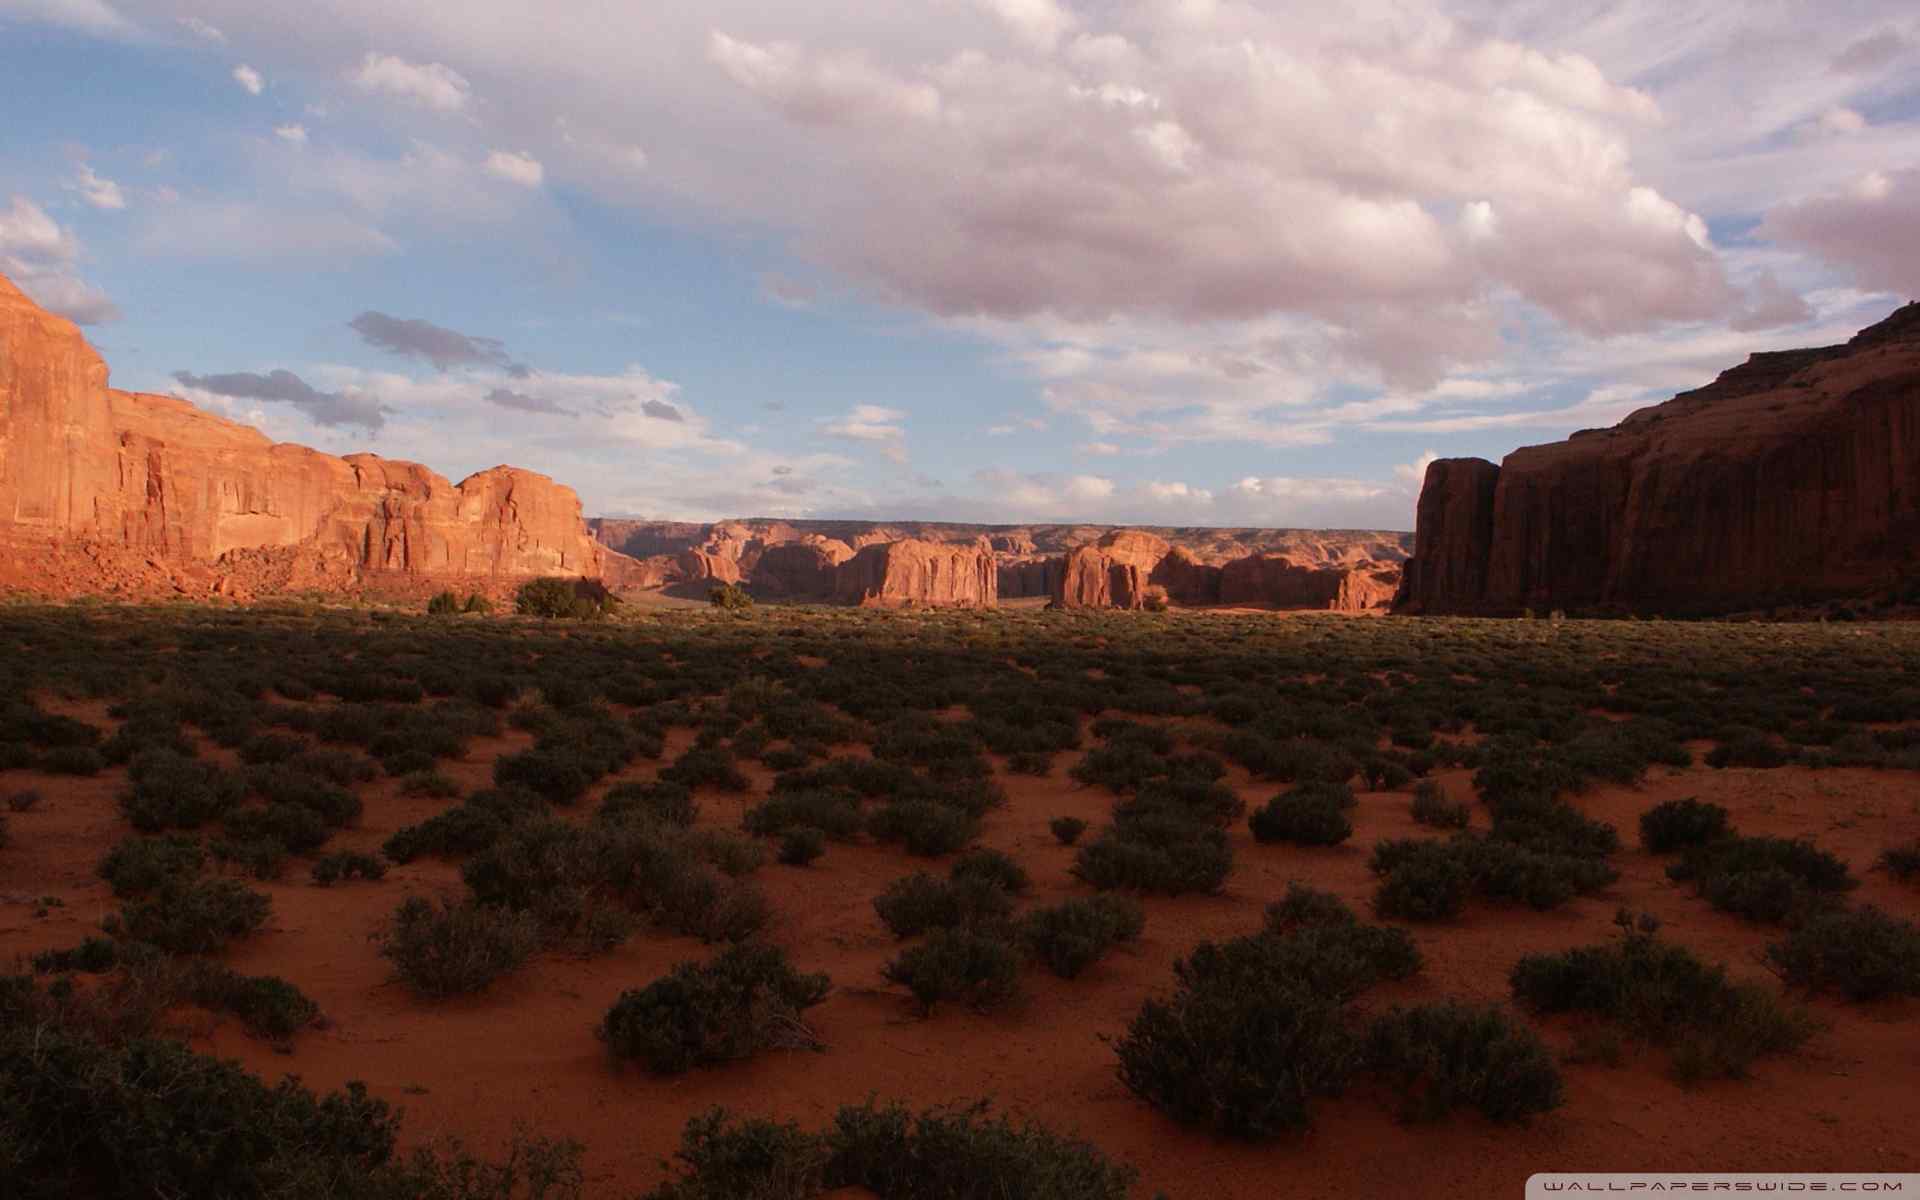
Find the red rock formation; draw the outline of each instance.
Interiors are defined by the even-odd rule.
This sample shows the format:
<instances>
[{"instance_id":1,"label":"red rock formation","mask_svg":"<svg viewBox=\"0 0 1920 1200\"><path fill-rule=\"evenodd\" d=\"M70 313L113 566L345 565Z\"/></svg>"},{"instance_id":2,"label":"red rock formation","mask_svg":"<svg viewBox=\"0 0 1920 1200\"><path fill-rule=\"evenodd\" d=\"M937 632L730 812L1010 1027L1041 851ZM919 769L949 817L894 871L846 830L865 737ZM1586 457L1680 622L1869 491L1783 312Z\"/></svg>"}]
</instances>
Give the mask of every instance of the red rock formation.
<instances>
[{"instance_id":1,"label":"red rock formation","mask_svg":"<svg viewBox=\"0 0 1920 1200\"><path fill-rule=\"evenodd\" d=\"M993 607L997 602L997 572L991 547L984 539L968 544L941 544L912 539L866 546L838 567L835 596L841 602L875 607L922 606Z\"/></svg>"},{"instance_id":2,"label":"red rock formation","mask_svg":"<svg viewBox=\"0 0 1920 1200\"><path fill-rule=\"evenodd\" d=\"M1151 570L1149 584L1164 588L1170 601L1180 605L1201 606L1222 603L1223 569L1220 565L1205 563L1186 547L1175 544Z\"/></svg>"},{"instance_id":3,"label":"red rock formation","mask_svg":"<svg viewBox=\"0 0 1920 1200\"><path fill-rule=\"evenodd\" d=\"M837 567L854 556L854 551L843 542L830 539L813 539L808 541L783 543L769 547L760 555L752 579L753 590L772 598L823 599L833 597L837 587Z\"/></svg>"},{"instance_id":4,"label":"red rock formation","mask_svg":"<svg viewBox=\"0 0 1920 1200\"><path fill-rule=\"evenodd\" d=\"M1109 607L1136 609L1143 607L1153 571L1173 548L1163 538L1133 530L1119 530L1104 537L1092 545L1076 549L1067 556L1054 602L1064 607Z\"/></svg>"},{"instance_id":5,"label":"red rock formation","mask_svg":"<svg viewBox=\"0 0 1920 1200\"><path fill-rule=\"evenodd\" d=\"M1910 304L1841 347L1755 355L1711 385L1633 414L1611 429L1578 433L1566 442L1518 449L1498 468L1483 462L1430 472L1419 505L1416 556L1398 605L1404 611L1514 613L1525 608L1690 613L1721 612L1863 595L1898 585L1920 567L1920 305Z\"/></svg>"},{"instance_id":6,"label":"red rock formation","mask_svg":"<svg viewBox=\"0 0 1920 1200\"><path fill-rule=\"evenodd\" d=\"M174 398L109 390L105 365L71 323L46 313L0 277L0 526L16 544L23 538L103 546L101 563L112 560L115 546L161 563L222 563L261 579L291 578L301 585L354 585L380 576L485 579L550 574L597 577L605 571L609 553L585 533L576 494L544 476L505 466L477 473L456 486L425 467L364 454L339 458L299 446L274 444L258 432ZM289 549L293 557L256 554L275 547ZM172 570L176 584L198 574ZM8 582L32 587L31 577Z\"/></svg>"},{"instance_id":7,"label":"red rock formation","mask_svg":"<svg viewBox=\"0 0 1920 1200\"><path fill-rule=\"evenodd\" d=\"M997 554L998 592L1001 599L1014 599L1052 596L1062 575L1065 562L1064 557L1028 557L1011 559Z\"/></svg>"}]
</instances>

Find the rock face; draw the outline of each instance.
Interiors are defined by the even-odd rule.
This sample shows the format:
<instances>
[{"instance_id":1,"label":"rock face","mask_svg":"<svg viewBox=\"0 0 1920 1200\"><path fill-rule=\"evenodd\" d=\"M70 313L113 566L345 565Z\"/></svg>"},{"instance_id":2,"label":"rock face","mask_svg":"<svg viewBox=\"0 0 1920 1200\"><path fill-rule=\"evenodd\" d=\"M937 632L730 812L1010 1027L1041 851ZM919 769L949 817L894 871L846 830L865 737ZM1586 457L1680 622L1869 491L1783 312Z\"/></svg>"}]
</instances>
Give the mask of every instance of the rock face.
<instances>
[{"instance_id":1,"label":"rock face","mask_svg":"<svg viewBox=\"0 0 1920 1200\"><path fill-rule=\"evenodd\" d=\"M1269 592L1259 591L1258 579L1283 577L1243 567L1243 582L1231 603L1362 610L1384 604L1381 579L1390 595L1412 544L1411 535L1390 532L1194 528L1119 529L1090 525L992 526L929 522L790 521L755 519L704 525L600 517L588 522L595 535L610 548L646 560L646 571L626 570L624 577L650 580L639 587L706 581L739 582L771 598L829 599L836 589L822 586L816 557L784 558L788 545L818 546L836 554L905 540L970 547L984 538L995 559L999 600L1047 597L1065 605L1138 607L1157 588L1175 605L1203 606L1222 603L1223 570L1234 561L1258 555L1281 554L1303 569L1329 571L1328 580L1307 588L1289 578ZM815 567L790 565L813 560Z\"/></svg>"},{"instance_id":2,"label":"rock face","mask_svg":"<svg viewBox=\"0 0 1920 1200\"><path fill-rule=\"evenodd\" d=\"M835 596L840 602L872 607L931 606L992 607L998 602L998 577L993 551L984 539L967 544L946 544L910 539L866 546L837 567Z\"/></svg>"},{"instance_id":3,"label":"rock face","mask_svg":"<svg viewBox=\"0 0 1920 1200\"><path fill-rule=\"evenodd\" d=\"M1855 597L1899 585L1920 566L1920 306L1911 303L1842 346L1756 355L1703 388L1633 414L1611 429L1578 433L1565 442L1518 449L1498 467L1479 460L1437 461L1429 471L1418 507L1416 550L1395 607L1406 612L1510 614L1526 609L1619 610L1646 613L1713 613Z\"/></svg>"},{"instance_id":4,"label":"rock face","mask_svg":"<svg viewBox=\"0 0 1920 1200\"><path fill-rule=\"evenodd\" d=\"M477 473L456 486L423 466L364 454L336 457L298 446L273 443L257 431L169 397L109 390L106 366L71 323L46 313L0 277L0 529L13 544L98 545L103 563L121 552L142 556L169 578L200 577L206 573L174 570L190 564L223 564L253 580L298 579L298 586L356 585L377 577L490 580L544 574L599 577L607 571L608 551L586 534L576 494L542 475L505 466Z\"/></svg>"}]
</instances>

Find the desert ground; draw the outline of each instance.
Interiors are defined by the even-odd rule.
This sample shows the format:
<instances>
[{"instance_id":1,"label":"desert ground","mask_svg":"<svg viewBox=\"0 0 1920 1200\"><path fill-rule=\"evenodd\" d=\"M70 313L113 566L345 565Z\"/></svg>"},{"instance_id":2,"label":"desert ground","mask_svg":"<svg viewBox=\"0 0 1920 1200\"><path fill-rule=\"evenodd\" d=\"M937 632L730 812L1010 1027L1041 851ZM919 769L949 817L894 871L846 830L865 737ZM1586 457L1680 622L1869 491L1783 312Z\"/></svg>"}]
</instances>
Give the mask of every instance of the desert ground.
<instances>
[{"instance_id":1,"label":"desert ground","mask_svg":"<svg viewBox=\"0 0 1920 1200\"><path fill-rule=\"evenodd\" d=\"M1912 944L1878 988L1852 988L1844 951L1811 970L1769 950L1828 920L1872 907L1901 923L1920 917L1920 884L1891 852L1920 843L1920 625L1424 620L1233 613L878 612L770 607L739 615L661 604L596 622L271 606L254 609L81 606L0 608L6 694L0 798L18 797L0 853L0 969L104 997L128 971L36 970L34 956L136 933L99 865L122 839L169 834L216 844L200 878L236 880L271 901L263 922L195 958L292 983L319 1011L293 1032L251 1032L244 1018L166 993L138 1030L322 1092L357 1081L404 1113L403 1145L462 1143L481 1158L505 1154L517 1136L576 1140L584 1196L635 1197L668 1181L685 1126L711 1109L816 1128L870 1098L920 1109L981 1099L1136 1170L1135 1197L1504 1196L1537 1170L1920 1170L1911 1109L1920 1062ZM1417 1111L1410 1097L1442 1095L1443 1067L1401 1074L1362 1067L1305 1102L1305 1118L1253 1132L1156 1102L1122 1080L1120 1049L1146 1003L1175 994L1175 967L1203 944L1253 938L1295 884L1332 894L1364 922L1404 931L1420 964L1359 988L1337 1020L1354 1024L1444 1000L1493 1007L1558 1079L1556 1095L1513 1111L1466 1084L1443 1111ZM682 779L724 895L751 890L767 902L755 928L716 930L606 888L495 904L537 911L541 941L529 958L472 990L434 997L406 980L379 938L407 896L466 901L477 850L401 854L378 879L315 883L315 861L348 850L380 860L397 835L516 779L540 794L538 809L485 836L500 842L533 821L604 828L610 791ZM873 902L902 876L946 874L963 850L1000 850L1031 879L987 937L1035 909L1106 894L1137 899L1145 925L1068 979L1020 955L1015 994L946 998L926 1010L886 967L929 936L895 937ZM598 1030L620 997L734 941L776 946L798 972L827 974L831 990L799 1014L813 1045L780 1039L669 1075L613 1058ZM1797 1036L1689 1063L1690 1030L1525 1003L1509 980L1522 958L1641 940L1681 948L1802 1028ZM1414 818L1415 793L1462 804L1475 843L1525 840L1498 824L1515 790L1618 832L1617 845L1536 849L1574 882L1535 893L1476 878L1436 916L1383 904L1378 842L1455 836ZM1806 839L1846 867L1833 887L1773 876L1783 907L1668 873L1684 856L1642 846L1641 815L1686 799L1724 808L1725 837ZM1084 859L1156 775L1155 761L1198 773L1195 837L1231 854L1225 875L1189 885L1101 876ZM328 824L322 844L253 857L218 845L273 826L234 817L267 801L261 769L324 750L351 757L359 812ZM246 794L203 822L131 817L129 770L158 753L212 765ZM1256 839L1247 814L1308 785L1350 791L1345 837ZM849 821L810 863L788 864L767 801L802 791ZM922 782L960 817L921 845L899 796ZM896 774L865 788L840 763L877 763ZM579 917L603 909L623 914L602 938ZM1062 816L1087 823L1074 846L1052 831ZM61 1001L42 1000L39 1020L59 1026Z\"/></svg>"}]
</instances>

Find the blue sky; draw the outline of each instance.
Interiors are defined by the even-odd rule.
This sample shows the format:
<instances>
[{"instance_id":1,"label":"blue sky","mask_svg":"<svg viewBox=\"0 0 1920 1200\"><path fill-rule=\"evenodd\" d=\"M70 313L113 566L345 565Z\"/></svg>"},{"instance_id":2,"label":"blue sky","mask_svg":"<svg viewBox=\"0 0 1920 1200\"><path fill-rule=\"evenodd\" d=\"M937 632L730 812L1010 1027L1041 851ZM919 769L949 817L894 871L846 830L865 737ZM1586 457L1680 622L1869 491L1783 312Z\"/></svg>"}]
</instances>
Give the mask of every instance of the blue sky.
<instances>
[{"instance_id":1,"label":"blue sky","mask_svg":"<svg viewBox=\"0 0 1920 1200\"><path fill-rule=\"evenodd\" d=\"M454 477L506 460L575 485L589 512L695 519L756 515L1406 527L1426 458L1488 456L1616 420L1766 348L1840 340L1920 289L1920 21L1902 4L1738 6L1626 0L1594 15L1549 3L1250 4L1224 0L798 0L791 4L459 6L320 0L291 9L228 1L0 0L0 272L84 324L124 389L173 392L288 441L420 460Z\"/></svg>"}]
</instances>

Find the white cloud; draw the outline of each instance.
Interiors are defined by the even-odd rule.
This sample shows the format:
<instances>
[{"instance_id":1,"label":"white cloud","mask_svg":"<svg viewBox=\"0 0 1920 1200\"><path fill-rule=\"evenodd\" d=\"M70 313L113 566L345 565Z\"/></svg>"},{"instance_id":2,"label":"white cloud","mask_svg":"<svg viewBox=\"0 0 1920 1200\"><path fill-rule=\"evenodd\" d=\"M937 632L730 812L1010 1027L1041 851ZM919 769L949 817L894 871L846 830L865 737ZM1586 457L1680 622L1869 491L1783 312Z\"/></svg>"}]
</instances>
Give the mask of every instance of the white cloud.
<instances>
[{"instance_id":1,"label":"white cloud","mask_svg":"<svg viewBox=\"0 0 1920 1200\"><path fill-rule=\"evenodd\" d=\"M1062 37L1074 27L1075 19L1055 0L978 0L981 6L998 18L1018 39L1033 49L1045 52L1053 51Z\"/></svg>"},{"instance_id":2,"label":"white cloud","mask_svg":"<svg viewBox=\"0 0 1920 1200\"><path fill-rule=\"evenodd\" d=\"M114 320L120 315L117 308L105 293L76 274L81 249L77 240L31 200L15 194L8 208L0 209L0 271L43 307L85 325Z\"/></svg>"},{"instance_id":3,"label":"white cloud","mask_svg":"<svg viewBox=\"0 0 1920 1200\"><path fill-rule=\"evenodd\" d=\"M251 95L258 96L262 94L265 84L263 76L256 70L250 66L243 64L233 68L232 79Z\"/></svg>"},{"instance_id":4,"label":"white cloud","mask_svg":"<svg viewBox=\"0 0 1920 1200\"><path fill-rule=\"evenodd\" d=\"M524 187L533 188L540 186L544 177L544 168L538 160L527 154L520 152L493 150L484 161L484 170L496 177Z\"/></svg>"},{"instance_id":5,"label":"white cloud","mask_svg":"<svg viewBox=\"0 0 1920 1200\"><path fill-rule=\"evenodd\" d=\"M274 131L275 136L286 142L297 145L305 145L309 139L308 132L304 126L296 123L288 123L275 126Z\"/></svg>"},{"instance_id":6,"label":"white cloud","mask_svg":"<svg viewBox=\"0 0 1920 1200\"><path fill-rule=\"evenodd\" d=\"M1920 292L1920 166L1900 170L1867 172L1846 188L1782 205L1769 213L1759 232L1763 237L1808 251L1852 276L1862 286L1912 297Z\"/></svg>"},{"instance_id":7,"label":"white cloud","mask_svg":"<svg viewBox=\"0 0 1920 1200\"><path fill-rule=\"evenodd\" d=\"M178 23L188 32L200 40L217 45L224 45L228 39L222 30L198 17L189 15L178 18Z\"/></svg>"},{"instance_id":8,"label":"white cloud","mask_svg":"<svg viewBox=\"0 0 1920 1200\"><path fill-rule=\"evenodd\" d=\"M362 90L399 97L439 112L451 113L464 110L472 98L471 88L466 78L456 71L440 63L414 63L393 55L369 52L349 78Z\"/></svg>"},{"instance_id":9,"label":"white cloud","mask_svg":"<svg viewBox=\"0 0 1920 1200\"><path fill-rule=\"evenodd\" d=\"M1431 464L1441 456L1433 450L1428 450L1412 463L1399 465L1394 468L1394 475L1403 483L1417 490L1423 486L1427 471Z\"/></svg>"},{"instance_id":10,"label":"white cloud","mask_svg":"<svg viewBox=\"0 0 1920 1200\"><path fill-rule=\"evenodd\" d=\"M0 0L0 20L12 18L55 25L97 36L123 38L137 36L139 29L106 0Z\"/></svg>"},{"instance_id":11,"label":"white cloud","mask_svg":"<svg viewBox=\"0 0 1920 1200\"><path fill-rule=\"evenodd\" d=\"M778 109L788 118L806 125L847 126L902 120L928 121L941 114L941 92L927 83L910 81L874 64L857 51L815 56L790 43L753 44L715 29L711 35L708 52L711 60L736 82Z\"/></svg>"},{"instance_id":12,"label":"white cloud","mask_svg":"<svg viewBox=\"0 0 1920 1200\"><path fill-rule=\"evenodd\" d=\"M87 163L77 163L75 178L65 186L78 193L84 201L93 207L104 210L120 210L126 207L125 193L115 181L98 175Z\"/></svg>"}]
</instances>

